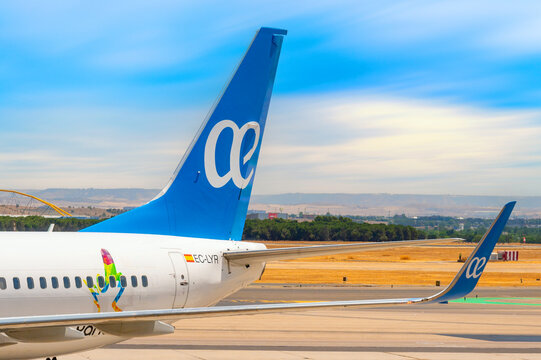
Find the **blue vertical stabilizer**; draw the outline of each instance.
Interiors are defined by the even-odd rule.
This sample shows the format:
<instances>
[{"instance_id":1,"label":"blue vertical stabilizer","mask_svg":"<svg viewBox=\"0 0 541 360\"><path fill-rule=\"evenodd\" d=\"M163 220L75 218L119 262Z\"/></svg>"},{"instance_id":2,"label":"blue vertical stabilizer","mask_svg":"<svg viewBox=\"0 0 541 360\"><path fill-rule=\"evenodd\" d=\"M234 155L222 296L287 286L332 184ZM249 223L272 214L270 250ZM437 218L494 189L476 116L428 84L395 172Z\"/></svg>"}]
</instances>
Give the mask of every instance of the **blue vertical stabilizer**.
<instances>
[{"instance_id":1,"label":"blue vertical stabilizer","mask_svg":"<svg viewBox=\"0 0 541 360\"><path fill-rule=\"evenodd\" d=\"M258 159L283 37L288 32L278 29L260 28L230 81L202 126L182 159L169 183L155 199L140 207L82 230L88 232L108 232L158 234L218 239L241 239Z\"/></svg>"}]
</instances>

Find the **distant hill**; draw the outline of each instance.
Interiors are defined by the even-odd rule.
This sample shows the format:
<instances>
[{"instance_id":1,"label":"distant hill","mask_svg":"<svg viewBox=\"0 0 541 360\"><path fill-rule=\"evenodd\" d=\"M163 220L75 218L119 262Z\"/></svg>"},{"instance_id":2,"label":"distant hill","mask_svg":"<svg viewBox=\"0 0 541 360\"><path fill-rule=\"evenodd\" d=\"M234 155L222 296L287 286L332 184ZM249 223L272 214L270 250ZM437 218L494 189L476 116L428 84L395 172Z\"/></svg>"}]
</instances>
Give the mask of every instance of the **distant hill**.
<instances>
[{"instance_id":1,"label":"distant hill","mask_svg":"<svg viewBox=\"0 0 541 360\"><path fill-rule=\"evenodd\" d=\"M92 188L84 189L73 189L53 188L51 189L38 190L32 189L26 189L18 190L51 202L58 206L65 207L70 206L74 207L89 206L105 208L119 208L139 206L151 200L161 191L157 189L142 189L138 188L128 189L96 189ZM4 198L9 194L4 194Z\"/></svg>"},{"instance_id":2,"label":"distant hill","mask_svg":"<svg viewBox=\"0 0 541 360\"><path fill-rule=\"evenodd\" d=\"M395 194L354 194L338 193L334 194L326 193L321 194L307 193L289 193L272 195L253 195L250 206L251 210L264 210L269 212L304 213L324 214L328 212L340 215L368 215L391 216L397 214L405 214L409 216L441 215L448 216L477 217L493 217L507 201L518 200L513 216L530 217L541 217L541 197L471 196L449 195L417 195ZM135 207L144 204L152 199L159 193L160 189L143 189L139 188L129 189L66 189L59 188L55 189L36 190L26 189L19 190L47 200L59 206L113 208ZM0 202L8 196L7 194L0 194Z\"/></svg>"},{"instance_id":3,"label":"distant hill","mask_svg":"<svg viewBox=\"0 0 541 360\"><path fill-rule=\"evenodd\" d=\"M250 207L255 210L277 211L290 213L307 212L322 214L328 211L333 214L354 215L377 215L386 216L398 214L405 214L411 216L440 215L470 217L492 217L497 214L503 205L509 201L518 200L514 216L541 217L541 197L473 196L449 195L367 194L350 194L340 193L332 194L290 193L288 194L266 195L253 195Z\"/></svg>"}]
</instances>

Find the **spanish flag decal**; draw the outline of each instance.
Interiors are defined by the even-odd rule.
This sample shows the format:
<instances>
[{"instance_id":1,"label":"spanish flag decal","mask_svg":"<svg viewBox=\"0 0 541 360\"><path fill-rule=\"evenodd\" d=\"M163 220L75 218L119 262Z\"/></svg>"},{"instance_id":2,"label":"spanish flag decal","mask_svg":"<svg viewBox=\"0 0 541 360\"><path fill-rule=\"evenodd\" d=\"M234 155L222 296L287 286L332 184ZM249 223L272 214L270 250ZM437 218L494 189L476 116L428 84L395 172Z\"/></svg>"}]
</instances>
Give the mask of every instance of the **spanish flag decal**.
<instances>
[{"instance_id":1,"label":"spanish flag decal","mask_svg":"<svg viewBox=\"0 0 541 360\"><path fill-rule=\"evenodd\" d=\"M190 254L184 254L184 255L186 262L190 263L191 261L191 263L195 262L193 256Z\"/></svg>"}]
</instances>

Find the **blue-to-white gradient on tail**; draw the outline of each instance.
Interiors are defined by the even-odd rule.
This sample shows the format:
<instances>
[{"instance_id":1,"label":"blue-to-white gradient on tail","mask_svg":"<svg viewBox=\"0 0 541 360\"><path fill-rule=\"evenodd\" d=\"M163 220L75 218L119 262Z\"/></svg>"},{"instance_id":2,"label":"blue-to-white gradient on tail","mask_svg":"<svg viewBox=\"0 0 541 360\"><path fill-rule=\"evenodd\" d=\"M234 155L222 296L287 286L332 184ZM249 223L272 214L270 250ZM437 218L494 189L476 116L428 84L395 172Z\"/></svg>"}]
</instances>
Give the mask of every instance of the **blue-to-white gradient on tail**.
<instances>
[{"instance_id":1,"label":"blue-to-white gradient on tail","mask_svg":"<svg viewBox=\"0 0 541 360\"><path fill-rule=\"evenodd\" d=\"M213 108L177 168L169 183L154 200L140 207L82 230L88 232L109 232L172 235L201 238L241 240L256 168L283 38L287 31L269 28L260 28L230 81Z\"/></svg>"}]
</instances>

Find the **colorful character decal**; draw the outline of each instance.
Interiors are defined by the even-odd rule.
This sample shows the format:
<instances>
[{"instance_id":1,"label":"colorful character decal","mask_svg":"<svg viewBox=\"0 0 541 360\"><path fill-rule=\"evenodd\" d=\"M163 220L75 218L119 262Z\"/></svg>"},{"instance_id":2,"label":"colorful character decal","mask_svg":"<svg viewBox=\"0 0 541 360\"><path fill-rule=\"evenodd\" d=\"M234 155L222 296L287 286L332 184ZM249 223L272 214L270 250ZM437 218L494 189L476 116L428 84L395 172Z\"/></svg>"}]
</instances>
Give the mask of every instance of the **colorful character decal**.
<instances>
[{"instance_id":1,"label":"colorful character decal","mask_svg":"<svg viewBox=\"0 0 541 360\"><path fill-rule=\"evenodd\" d=\"M112 303L113 310L117 312L123 311L117 305L125 289L123 286L121 281L122 273L117 272L115 264L113 259L110 253L105 249L101 249L101 253L103 261L104 266L103 287L100 287L100 282L99 280L101 275L97 274L95 283L91 288L86 281L84 281L94 299L94 303L100 313L101 307L99 303L99 295L107 292L111 288L110 279L111 275L115 280L118 288L118 292Z\"/></svg>"}]
</instances>

